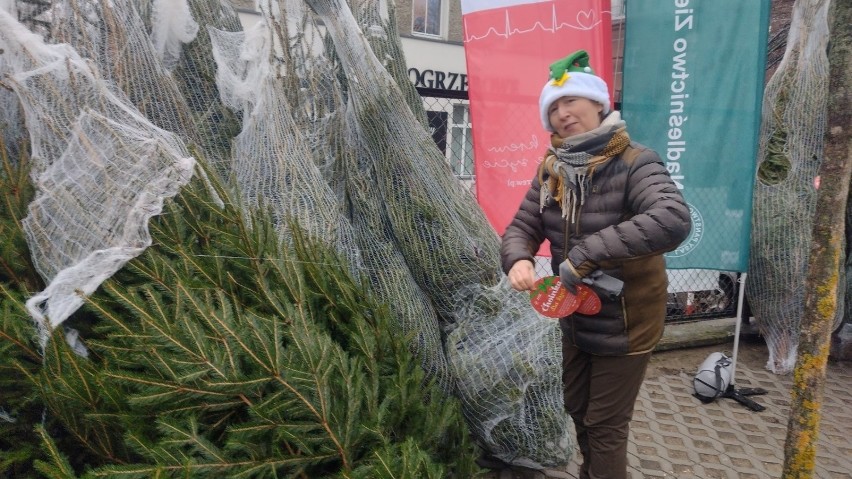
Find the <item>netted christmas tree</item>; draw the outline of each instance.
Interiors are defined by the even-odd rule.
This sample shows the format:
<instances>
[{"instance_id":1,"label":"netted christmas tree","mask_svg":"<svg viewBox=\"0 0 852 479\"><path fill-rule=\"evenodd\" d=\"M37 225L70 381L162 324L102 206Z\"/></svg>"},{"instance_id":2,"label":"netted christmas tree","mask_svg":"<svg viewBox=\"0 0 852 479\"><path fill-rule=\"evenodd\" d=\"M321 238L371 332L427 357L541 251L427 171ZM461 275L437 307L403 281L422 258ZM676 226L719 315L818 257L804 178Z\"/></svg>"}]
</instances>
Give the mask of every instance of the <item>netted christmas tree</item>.
<instances>
[{"instance_id":1,"label":"netted christmas tree","mask_svg":"<svg viewBox=\"0 0 852 479\"><path fill-rule=\"evenodd\" d=\"M828 12L830 2L822 0L800 0L795 3L784 57L766 87L764 98L757 179L755 183L750 256L750 271L747 284L749 304L769 349L768 369L777 373L790 373L794 368L804 306L806 276L819 172L826 130L828 71L827 45L829 41ZM842 319L844 307L841 294L836 325ZM846 270L839 271L841 284L845 284Z\"/></svg>"},{"instance_id":2,"label":"netted christmas tree","mask_svg":"<svg viewBox=\"0 0 852 479\"><path fill-rule=\"evenodd\" d=\"M4 249L2 346L3 404L16 404L4 423L3 450L16 452L4 458L4 471L28 478L25 467L33 458L40 474L67 478L86 470L98 477L436 477L471 477L475 472L473 450L456 401L447 400L407 349L406 339L393 332L389 311L366 292L363 283L348 274L344 258L323 245L307 241L294 225L290 243L284 246L268 216L247 217L217 184L214 195L204 182L194 179L149 226L154 243L86 300L86 305L64 324L86 336L88 358L73 351L58 328L41 356L21 301L34 269L19 255L23 236L13 218L22 211L26 194L6 194L3 229L14 248ZM25 184L20 174L4 179L4 185ZM44 450L29 430L39 423Z\"/></svg>"},{"instance_id":3,"label":"netted christmas tree","mask_svg":"<svg viewBox=\"0 0 852 479\"><path fill-rule=\"evenodd\" d=\"M562 406L558 325L535 314L525 294L511 291L499 270L498 238L470 193L457 182L425 126L422 105L408 80L398 36L384 1L260 0L261 22L241 32L232 9L215 0L116 2L101 0L56 0L25 27L0 9L0 75L23 109L9 112L4 138L30 137L33 155L29 175L35 190L18 222L28 241L15 254L32 259L38 275L26 285L10 279L6 295L16 315L8 325L11 361L28 378L21 383L46 419L40 431L51 457L43 468L94 469L132 474L194 474L377 477L469 476L471 452L450 409L458 399L467 429L484 452L510 463L540 468L568 463L572 451L570 421ZM22 398L0 398L7 422L22 430L40 423ZM44 358L21 325L30 316L40 328ZM402 458L380 473L372 466L398 454ZM300 388L276 379L291 370ZM383 397L375 406L360 388ZM385 387L382 378L395 375L398 385ZM412 374L402 350L420 371ZM422 410L408 409L416 397Z\"/></svg>"}]
</instances>

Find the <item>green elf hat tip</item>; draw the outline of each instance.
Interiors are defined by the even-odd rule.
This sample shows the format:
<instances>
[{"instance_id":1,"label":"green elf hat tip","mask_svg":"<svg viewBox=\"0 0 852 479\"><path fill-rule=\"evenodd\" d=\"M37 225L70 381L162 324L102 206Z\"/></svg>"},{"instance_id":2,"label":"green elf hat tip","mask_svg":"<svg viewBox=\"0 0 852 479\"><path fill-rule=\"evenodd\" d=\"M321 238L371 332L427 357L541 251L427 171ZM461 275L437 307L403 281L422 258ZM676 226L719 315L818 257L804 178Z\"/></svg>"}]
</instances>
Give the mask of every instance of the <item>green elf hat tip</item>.
<instances>
[{"instance_id":1,"label":"green elf hat tip","mask_svg":"<svg viewBox=\"0 0 852 479\"><path fill-rule=\"evenodd\" d=\"M594 72L589 65L589 54L584 50L578 50L567 57L554 62L550 66L550 76L553 81L561 83L565 81L564 77L572 72L576 72L594 74Z\"/></svg>"}]
</instances>

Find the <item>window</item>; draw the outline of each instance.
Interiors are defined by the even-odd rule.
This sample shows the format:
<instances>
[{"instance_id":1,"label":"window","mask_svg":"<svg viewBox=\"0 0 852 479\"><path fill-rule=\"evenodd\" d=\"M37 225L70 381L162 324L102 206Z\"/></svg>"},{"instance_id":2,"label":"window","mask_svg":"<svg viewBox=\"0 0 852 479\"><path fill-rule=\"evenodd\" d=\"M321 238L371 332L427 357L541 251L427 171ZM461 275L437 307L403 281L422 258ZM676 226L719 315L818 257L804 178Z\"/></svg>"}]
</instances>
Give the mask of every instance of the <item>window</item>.
<instances>
[{"instance_id":1,"label":"window","mask_svg":"<svg viewBox=\"0 0 852 479\"><path fill-rule=\"evenodd\" d=\"M412 32L421 34L441 36L441 24L442 0L414 0L412 6Z\"/></svg>"},{"instance_id":2,"label":"window","mask_svg":"<svg viewBox=\"0 0 852 479\"><path fill-rule=\"evenodd\" d=\"M453 104L452 111L449 127L450 133L450 147L447 155L451 165L454 174L461 179L472 179L474 174L474 156L471 133L471 127L469 113L469 108L467 104Z\"/></svg>"},{"instance_id":3,"label":"window","mask_svg":"<svg viewBox=\"0 0 852 479\"><path fill-rule=\"evenodd\" d=\"M624 20L625 12L625 0L611 0L611 18L613 21L620 20Z\"/></svg>"}]
</instances>

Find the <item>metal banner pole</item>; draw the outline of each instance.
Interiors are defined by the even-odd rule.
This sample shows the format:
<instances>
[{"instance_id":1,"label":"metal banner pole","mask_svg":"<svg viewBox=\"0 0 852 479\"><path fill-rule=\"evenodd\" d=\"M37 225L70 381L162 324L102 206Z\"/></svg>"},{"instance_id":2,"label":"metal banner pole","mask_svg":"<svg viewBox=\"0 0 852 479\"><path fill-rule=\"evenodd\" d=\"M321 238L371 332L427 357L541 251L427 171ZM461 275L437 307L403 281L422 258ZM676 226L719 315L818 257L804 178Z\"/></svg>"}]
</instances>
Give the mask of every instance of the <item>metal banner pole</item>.
<instances>
[{"instance_id":1,"label":"metal banner pole","mask_svg":"<svg viewBox=\"0 0 852 479\"><path fill-rule=\"evenodd\" d=\"M735 328L734 344L732 358L732 367L730 380L730 384L734 384L736 371L738 352L738 346L741 328L743 307L744 303L744 295L747 273L743 273L738 279L739 286L738 299Z\"/></svg>"},{"instance_id":2,"label":"metal banner pole","mask_svg":"<svg viewBox=\"0 0 852 479\"><path fill-rule=\"evenodd\" d=\"M745 285L747 273L743 273L738 280L740 284L739 289L735 333L730 382L726 390L721 397L733 399L742 404L753 411L759 412L765 410L765 406L761 405L746 396L765 394L768 392L764 389L760 388L751 388L737 389L735 386L735 377L742 317L743 306L745 298Z\"/></svg>"}]
</instances>

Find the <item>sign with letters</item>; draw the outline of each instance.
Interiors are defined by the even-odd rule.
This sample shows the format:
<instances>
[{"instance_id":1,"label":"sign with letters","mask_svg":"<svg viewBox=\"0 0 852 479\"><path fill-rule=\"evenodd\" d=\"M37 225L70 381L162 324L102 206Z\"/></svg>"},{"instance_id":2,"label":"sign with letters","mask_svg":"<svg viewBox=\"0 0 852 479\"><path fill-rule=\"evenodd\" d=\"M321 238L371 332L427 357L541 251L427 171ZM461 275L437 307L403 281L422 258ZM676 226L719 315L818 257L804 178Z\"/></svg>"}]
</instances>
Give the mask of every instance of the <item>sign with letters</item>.
<instances>
[{"instance_id":1,"label":"sign with letters","mask_svg":"<svg viewBox=\"0 0 852 479\"><path fill-rule=\"evenodd\" d=\"M658 152L689 206L693 226L689 237L674 251L666 255L668 268L694 268L746 272L750 240L752 196L761 113L770 0L713 0L631 0L625 4L627 22L624 58L622 109L631 137Z\"/></svg>"},{"instance_id":2,"label":"sign with letters","mask_svg":"<svg viewBox=\"0 0 852 479\"><path fill-rule=\"evenodd\" d=\"M422 70L415 68L409 68L408 71L409 78L416 88L431 88L440 90L455 91L468 91L468 80L466 74L428 69Z\"/></svg>"}]
</instances>

